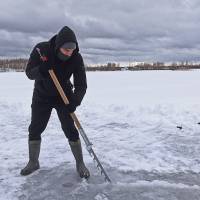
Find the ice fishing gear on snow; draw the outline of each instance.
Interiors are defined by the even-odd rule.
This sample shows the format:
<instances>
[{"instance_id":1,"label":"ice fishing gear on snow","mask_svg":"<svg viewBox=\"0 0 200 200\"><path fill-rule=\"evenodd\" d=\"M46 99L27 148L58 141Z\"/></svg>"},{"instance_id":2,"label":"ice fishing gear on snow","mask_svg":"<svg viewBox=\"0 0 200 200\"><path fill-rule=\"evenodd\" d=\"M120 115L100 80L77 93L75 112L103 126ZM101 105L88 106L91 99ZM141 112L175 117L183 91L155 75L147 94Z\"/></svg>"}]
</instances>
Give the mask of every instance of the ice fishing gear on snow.
<instances>
[{"instance_id":1,"label":"ice fishing gear on snow","mask_svg":"<svg viewBox=\"0 0 200 200\"><path fill-rule=\"evenodd\" d=\"M84 141L86 145L87 150L91 156L92 156L94 161L96 161L97 165L97 168L101 170L101 174L103 174L105 178L105 181L111 182L111 180L108 176L106 172L100 162L92 148L92 144L89 140L87 136L78 119L75 113L70 113L71 116L74 121L77 128ZM65 104L69 104L69 102L58 80L53 70L49 70L49 73L60 95Z\"/></svg>"},{"instance_id":2,"label":"ice fishing gear on snow","mask_svg":"<svg viewBox=\"0 0 200 200\"><path fill-rule=\"evenodd\" d=\"M177 126L178 129L182 130L183 127L181 126Z\"/></svg>"},{"instance_id":3,"label":"ice fishing gear on snow","mask_svg":"<svg viewBox=\"0 0 200 200\"><path fill-rule=\"evenodd\" d=\"M175 127L178 128L176 129L182 130L184 127L180 125ZM200 122L198 122L197 125L200 125Z\"/></svg>"}]
</instances>

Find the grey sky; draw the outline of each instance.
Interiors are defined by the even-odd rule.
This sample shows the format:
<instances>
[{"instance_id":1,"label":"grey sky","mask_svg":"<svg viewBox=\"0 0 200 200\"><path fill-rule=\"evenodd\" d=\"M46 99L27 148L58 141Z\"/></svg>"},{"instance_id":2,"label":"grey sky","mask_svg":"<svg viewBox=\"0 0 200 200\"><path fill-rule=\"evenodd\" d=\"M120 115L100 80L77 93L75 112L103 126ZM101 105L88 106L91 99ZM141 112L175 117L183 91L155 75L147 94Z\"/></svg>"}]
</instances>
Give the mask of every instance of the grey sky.
<instances>
[{"instance_id":1,"label":"grey sky","mask_svg":"<svg viewBox=\"0 0 200 200\"><path fill-rule=\"evenodd\" d=\"M0 56L3 57L28 57L34 45L39 42L48 40L64 26L67 25L74 30L78 38L80 49L86 63L102 63L114 61L187 61L195 61L200 60L200 27L200 0L108 0L87 0L83 1L79 0L45 0L41 1L37 0L5 0L7 1L0 0Z\"/></svg>"}]
</instances>

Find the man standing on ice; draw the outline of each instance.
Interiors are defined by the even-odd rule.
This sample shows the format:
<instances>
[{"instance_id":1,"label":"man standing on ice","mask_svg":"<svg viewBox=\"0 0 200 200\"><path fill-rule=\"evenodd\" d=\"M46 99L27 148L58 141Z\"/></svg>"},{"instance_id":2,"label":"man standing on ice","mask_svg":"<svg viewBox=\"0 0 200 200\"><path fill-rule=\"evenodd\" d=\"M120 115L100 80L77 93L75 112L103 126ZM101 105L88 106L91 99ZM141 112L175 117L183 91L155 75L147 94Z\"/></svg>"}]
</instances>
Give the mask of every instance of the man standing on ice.
<instances>
[{"instance_id":1,"label":"man standing on ice","mask_svg":"<svg viewBox=\"0 0 200 200\"><path fill-rule=\"evenodd\" d=\"M37 44L31 53L26 69L26 74L28 78L35 81L31 107L32 109L31 122L29 128L29 138L28 142L29 148L29 161L25 168L21 170L21 175L28 175L40 168L39 161L39 157L41 141L41 133L45 130L51 114L52 109L55 108L62 127L63 132L68 139L71 149L76 161L76 168L81 178L88 178L90 175L89 171L84 164L80 139L79 138L79 134L69 113L73 113L80 104L86 92L87 86L86 75L83 60L81 55L79 52L78 42L74 33L69 27L65 26L60 30L58 34L53 37L48 41ZM49 69L53 69L65 93L69 100L69 104L65 105L62 100L48 72ZM71 75L73 75L74 91L70 79Z\"/></svg>"}]
</instances>

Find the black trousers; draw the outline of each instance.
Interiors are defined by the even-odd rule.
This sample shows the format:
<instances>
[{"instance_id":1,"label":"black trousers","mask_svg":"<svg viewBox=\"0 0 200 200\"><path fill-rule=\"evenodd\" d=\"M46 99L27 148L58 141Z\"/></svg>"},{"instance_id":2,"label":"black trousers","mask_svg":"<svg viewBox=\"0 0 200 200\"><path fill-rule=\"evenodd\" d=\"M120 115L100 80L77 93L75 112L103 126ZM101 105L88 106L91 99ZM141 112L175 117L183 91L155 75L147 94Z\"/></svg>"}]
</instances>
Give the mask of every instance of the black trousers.
<instances>
[{"instance_id":1,"label":"black trousers","mask_svg":"<svg viewBox=\"0 0 200 200\"><path fill-rule=\"evenodd\" d=\"M38 96L36 101L34 97L31 107L32 108L31 121L28 131L29 129L29 140L41 140L41 135L43 131L44 131L48 123L51 113L52 109L55 108L59 119L61 123L62 130L63 130L65 135L68 139L70 141L76 141L79 139L79 135L78 131L75 126L74 122L70 115L70 113L66 113L65 109L63 109L65 105L64 104L63 102L55 100L56 101L51 100L51 101L43 99L38 100Z\"/></svg>"}]
</instances>

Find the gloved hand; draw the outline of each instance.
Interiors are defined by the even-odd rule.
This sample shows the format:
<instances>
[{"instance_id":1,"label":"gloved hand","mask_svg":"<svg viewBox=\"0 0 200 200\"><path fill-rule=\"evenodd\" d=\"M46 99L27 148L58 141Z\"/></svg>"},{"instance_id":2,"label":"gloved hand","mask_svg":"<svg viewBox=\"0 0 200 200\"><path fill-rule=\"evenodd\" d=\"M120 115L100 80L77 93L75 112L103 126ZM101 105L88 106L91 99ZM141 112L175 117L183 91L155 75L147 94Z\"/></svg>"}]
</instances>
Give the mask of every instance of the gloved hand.
<instances>
[{"instance_id":1,"label":"gloved hand","mask_svg":"<svg viewBox=\"0 0 200 200\"><path fill-rule=\"evenodd\" d=\"M65 105L65 110L67 113L71 113L75 112L77 106L76 105L73 101L69 103L70 104Z\"/></svg>"},{"instance_id":2,"label":"gloved hand","mask_svg":"<svg viewBox=\"0 0 200 200\"><path fill-rule=\"evenodd\" d=\"M42 75L42 76L47 77L48 77L49 74L48 71L49 70L52 68L51 63L48 61L43 61L40 65L39 70Z\"/></svg>"},{"instance_id":3,"label":"gloved hand","mask_svg":"<svg viewBox=\"0 0 200 200\"><path fill-rule=\"evenodd\" d=\"M49 72L48 71L53 68L53 66L55 63L55 56L53 52L49 52L48 56L42 56L41 59L42 61L39 68L40 72L45 78L49 76Z\"/></svg>"}]
</instances>

